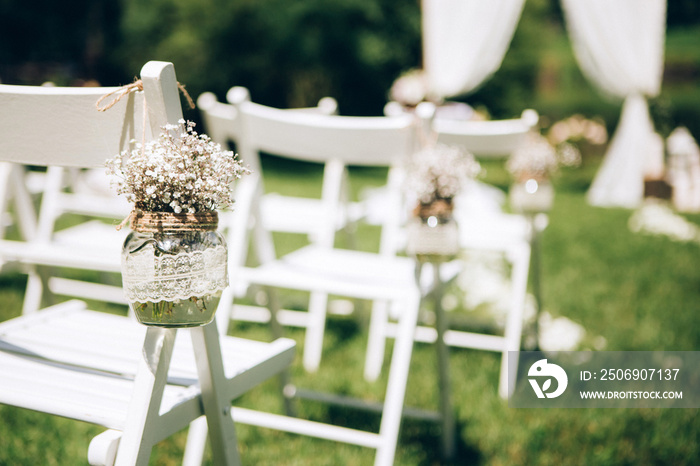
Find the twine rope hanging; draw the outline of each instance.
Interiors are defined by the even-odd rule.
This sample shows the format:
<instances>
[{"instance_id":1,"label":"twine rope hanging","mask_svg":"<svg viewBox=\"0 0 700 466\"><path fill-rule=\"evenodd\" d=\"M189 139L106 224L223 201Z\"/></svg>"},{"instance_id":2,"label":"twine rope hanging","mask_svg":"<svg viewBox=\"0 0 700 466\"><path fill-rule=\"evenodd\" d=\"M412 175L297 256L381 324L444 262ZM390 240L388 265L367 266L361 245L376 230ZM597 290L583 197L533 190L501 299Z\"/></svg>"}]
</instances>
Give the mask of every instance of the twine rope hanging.
<instances>
[{"instance_id":1,"label":"twine rope hanging","mask_svg":"<svg viewBox=\"0 0 700 466\"><path fill-rule=\"evenodd\" d=\"M135 91L143 91L143 84L142 80L136 79L133 83L120 87L106 94L99 98L95 105L96 105L97 110L103 112L111 108L119 102L124 97ZM186 99L190 108L195 109L195 103L187 91L184 85L178 82L177 83L178 88ZM102 102L114 94L116 97L104 106L101 106Z\"/></svg>"},{"instance_id":2,"label":"twine rope hanging","mask_svg":"<svg viewBox=\"0 0 700 466\"><path fill-rule=\"evenodd\" d=\"M134 82L116 89L100 97L95 104L97 111L104 112L111 108L119 102L123 97L127 96L132 92L139 91L143 91L143 81L136 78ZM177 82L178 89L186 98L191 109L195 109L195 103L183 85L179 82ZM145 132L147 112L147 103L145 93L143 97L144 102L143 117L143 125L144 130L142 136L142 151L145 150ZM99 106L104 100L116 94L115 98L107 104L103 106Z\"/></svg>"},{"instance_id":3,"label":"twine rope hanging","mask_svg":"<svg viewBox=\"0 0 700 466\"><path fill-rule=\"evenodd\" d=\"M145 232L182 231L202 231L215 230L218 226L218 213L215 211L196 213L146 212L135 209L115 228L119 230L129 223L134 231ZM108 110L118 103L121 99L133 92L143 91L143 81L137 79L132 83L118 88L100 97L95 104L98 111L103 112ZM183 84L177 82L178 89L185 97L190 107L194 109L196 105ZM147 102L144 94L143 128L146 126ZM107 104L101 106L102 102L112 96L116 96ZM145 150L145 140L142 144L142 150ZM142 135L145 139L145 130Z\"/></svg>"},{"instance_id":4,"label":"twine rope hanging","mask_svg":"<svg viewBox=\"0 0 700 466\"><path fill-rule=\"evenodd\" d=\"M418 136L419 148L423 149L430 148L434 148L437 144L439 135L432 125L432 121L428 122L416 115L414 123L416 132Z\"/></svg>"}]
</instances>

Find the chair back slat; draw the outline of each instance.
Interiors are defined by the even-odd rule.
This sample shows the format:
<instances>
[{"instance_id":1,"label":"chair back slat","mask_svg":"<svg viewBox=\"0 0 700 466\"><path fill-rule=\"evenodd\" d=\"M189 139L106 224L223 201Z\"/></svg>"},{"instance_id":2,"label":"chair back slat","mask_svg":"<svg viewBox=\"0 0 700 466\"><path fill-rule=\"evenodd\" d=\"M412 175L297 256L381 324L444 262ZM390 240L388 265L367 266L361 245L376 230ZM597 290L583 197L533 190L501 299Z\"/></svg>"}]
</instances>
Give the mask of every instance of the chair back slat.
<instances>
[{"instance_id":1,"label":"chair back slat","mask_svg":"<svg viewBox=\"0 0 700 466\"><path fill-rule=\"evenodd\" d=\"M183 119L182 106L180 101L179 86L172 63L154 61L150 61L141 69L141 75L147 106L150 129L153 135L159 135L163 126L169 124L176 124Z\"/></svg>"},{"instance_id":2,"label":"chair back slat","mask_svg":"<svg viewBox=\"0 0 700 466\"><path fill-rule=\"evenodd\" d=\"M537 124L538 116L534 110L525 110L521 118L500 120L478 121L464 121L441 118L434 118L433 127L438 134L439 142L450 145L460 146L480 158L507 158L522 144L527 133Z\"/></svg>"},{"instance_id":3,"label":"chair back slat","mask_svg":"<svg viewBox=\"0 0 700 466\"><path fill-rule=\"evenodd\" d=\"M0 85L0 157L5 161L44 166L53 165L88 167L101 165L105 159L117 153L131 138L142 137L136 131L135 117L142 114L142 99L132 94L124 98L106 112L98 112L94 103L102 96L117 88L73 88Z\"/></svg>"},{"instance_id":4,"label":"chair back slat","mask_svg":"<svg viewBox=\"0 0 700 466\"><path fill-rule=\"evenodd\" d=\"M414 146L413 118L407 115L396 117L356 117L295 112L273 108L247 101L237 104L245 126L246 142L252 142L250 149L311 162L323 163L333 159L341 161L346 165L373 166L391 166L399 163Z\"/></svg>"}]
</instances>

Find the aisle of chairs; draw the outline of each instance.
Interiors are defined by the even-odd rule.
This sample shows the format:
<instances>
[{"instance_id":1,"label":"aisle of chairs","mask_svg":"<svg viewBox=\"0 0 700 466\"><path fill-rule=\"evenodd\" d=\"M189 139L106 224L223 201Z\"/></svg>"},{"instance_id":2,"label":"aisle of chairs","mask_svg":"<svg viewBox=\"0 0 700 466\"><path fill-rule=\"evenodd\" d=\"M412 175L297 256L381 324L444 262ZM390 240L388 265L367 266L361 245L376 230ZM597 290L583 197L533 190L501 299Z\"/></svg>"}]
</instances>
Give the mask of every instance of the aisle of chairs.
<instances>
[{"instance_id":1,"label":"aisle of chairs","mask_svg":"<svg viewBox=\"0 0 700 466\"><path fill-rule=\"evenodd\" d=\"M532 112L519 119L487 125L452 124L433 117L430 109L421 120L408 112L378 117L349 117L338 115L337 103L328 97L312 108L284 110L253 103L246 88L232 87L225 104L208 92L196 100L203 120L202 131L223 145L231 144L253 173L237 182L235 210L222 214L220 224L228 242L231 285L223 294L214 324L185 332L138 326L132 318L92 311L69 297L125 304L120 278L121 246L128 231L114 228L129 214L130 207L113 193L100 167L105 158L118 153L121 143L143 133L156 135L160 125L182 115L172 65L150 61L141 72L148 104L145 109L140 93L132 93L103 115L95 111L93 102L113 88L88 89L75 93L58 88L24 88L0 85L0 96L6 109L0 177L4 215L0 255L5 270L20 270L28 276L21 316L0 324L0 377L11 382L0 387L0 402L96 423L108 429L90 443L90 464L146 464L153 444L199 418L191 427L184 464L199 464L208 438L216 459L233 465L239 461L232 421L377 449L375 464L388 465L394 462L415 341L435 343L437 331L419 320L421 306L441 277L404 254L404 223L408 214L403 182L405 163L420 148L419 133L427 126L447 143L461 145L478 156L508 156L534 124ZM371 303L364 373L367 381L377 381L383 368L388 338L394 338L379 432L368 432L271 413L229 406L232 400L271 377L282 377L284 397L314 391L295 386L288 373L296 344L284 337L286 324L304 328L303 368L310 373L324 371L322 352L331 296ZM502 352L499 392L505 399L513 388L507 380L507 353L519 350L530 255L527 224L517 217L499 212L477 218L465 198L457 210L463 249L499 250L511 264L511 304L503 337L448 330L443 339L450 346ZM315 199L268 194L260 154L322 165L321 198ZM348 185L349 167L379 167L387 172L386 186L363 199L353 199ZM339 231L351 237L359 222L379 223L378 252L337 248ZM269 321L275 340L270 344L227 336L230 323L240 320ZM278 256L271 233L280 231L306 234L307 245ZM284 289L308 292L307 311L283 310ZM240 304L252 288L266 291L266 306ZM458 260L444 266L446 280L458 273L463 264ZM61 379L61 390L39 381ZM317 394L325 400L348 401L332 394ZM190 332L192 342L174 336ZM151 127L141 127L147 111ZM21 135L32 144L15 143ZM59 113L70 107L79 111ZM193 350L207 357L193 357Z\"/></svg>"}]
</instances>

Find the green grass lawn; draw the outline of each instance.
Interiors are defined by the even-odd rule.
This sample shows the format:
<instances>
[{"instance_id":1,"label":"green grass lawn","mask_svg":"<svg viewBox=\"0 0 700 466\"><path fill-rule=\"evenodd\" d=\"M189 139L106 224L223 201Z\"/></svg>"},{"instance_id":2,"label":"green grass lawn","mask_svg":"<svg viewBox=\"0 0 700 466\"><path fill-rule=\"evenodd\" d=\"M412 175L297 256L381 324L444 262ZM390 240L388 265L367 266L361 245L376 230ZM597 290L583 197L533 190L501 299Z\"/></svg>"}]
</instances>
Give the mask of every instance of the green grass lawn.
<instances>
[{"instance_id":1,"label":"green grass lawn","mask_svg":"<svg viewBox=\"0 0 700 466\"><path fill-rule=\"evenodd\" d=\"M695 350L700 348L700 244L676 243L667 238L632 233L627 226L630 210L593 208L585 202L585 191L599 160L594 158L577 171L566 171L556 183L558 195L542 240L543 296L546 310L555 316L564 316L584 326L588 338L604 337L606 350ZM487 352L456 349L451 351L452 390L456 414L460 464L517 465L700 465L700 427L696 409L511 409L497 394L500 356ZM86 465L87 444L101 429L85 424L0 405L0 465ZM300 387L338 392L375 400L383 396L385 378L374 384L363 381L362 370L366 341L366 312L358 316L329 318L322 366L317 374L306 374L301 367L302 331L290 329L287 334L299 343L298 355L292 370L294 380ZM237 429L244 464L305 465L367 465L373 461L373 450L245 426ZM440 427L427 421L407 420L404 424L395 463L403 465L439 465ZM435 352L430 345L416 344L406 403L413 407L436 409L437 401ZM370 430L378 427L378 416L302 400L298 405L301 416ZM23 290L24 277L8 273L0 276L0 320L17 316ZM296 189L282 179L321 180L318 167L310 166L299 169L269 161L267 169L275 175L271 184L285 192ZM282 412L275 380L244 396L238 403L244 407ZM186 435L185 431L156 446L151 465L180 465ZM266 326L237 323L231 330L235 335L258 339L270 339ZM372 170L353 170L351 183L356 192L364 182L377 185L383 173ZM508 180L498 163L487 164L486 180L505 189ZM370 249L376 246L375 230L361 228L361 245ZM299 238L278 237L283 250L302 243ZM302 304L297 295L288 297L297 305ZM700 223L699 216L686 216L693 222Z\"/></svg>"}]
</instances>

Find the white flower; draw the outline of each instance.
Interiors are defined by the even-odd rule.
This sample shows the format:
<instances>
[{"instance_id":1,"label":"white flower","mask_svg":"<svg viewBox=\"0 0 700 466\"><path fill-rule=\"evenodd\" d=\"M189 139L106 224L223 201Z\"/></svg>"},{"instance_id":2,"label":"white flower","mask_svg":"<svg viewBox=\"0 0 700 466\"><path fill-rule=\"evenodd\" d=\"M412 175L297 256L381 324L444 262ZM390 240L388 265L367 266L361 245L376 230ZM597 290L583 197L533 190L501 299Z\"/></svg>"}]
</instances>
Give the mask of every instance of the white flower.
<instances>
[{"instance_id":1,"label":"white flower","mask_svg":"<svg viewBox=\"0 0 700 466\"><path fill-rule=\"evenodd\" d=\"M209 211L232 205L232 182L249 171L241 165L233 152L224 150L205 135L198 135L194 130L194 123L181 120L179 125L166 125L159 138L142 145L135 142L132 150L127 150L107 161L107 173L120 179L118 192L126 195L127 199L135 203L137 209L149 211L180 212L184 210L191 212Z\"/></svg>"},{"instance_id":2,"label":"white flower","mask_svg":"<svg viewBox=\"0 0 700 466\"><path fill-rule=\"evenodd\" d=\"M509 172L516 176L525 175L545 178L555 172L558 166L559 162L557 158L557 153L553 146L538 131L532 131L527 134L523 143L511 156L506 163L506 167Z\"/></svg>"},{"instance_id":3,"label":"white flower","mask_svg":"<svg viewBox=\"0 0 700 466\"><path fill-rule=\"evenodd\" d=\"M425 148L414 155L407 167L406 187L410 194L415 195L419 201L426 204L438 199L450 199L457 195L466 184L480 173L481 167L470 152L465 151L458 147L441 144Z\"/></svg>"}]
</instances>

